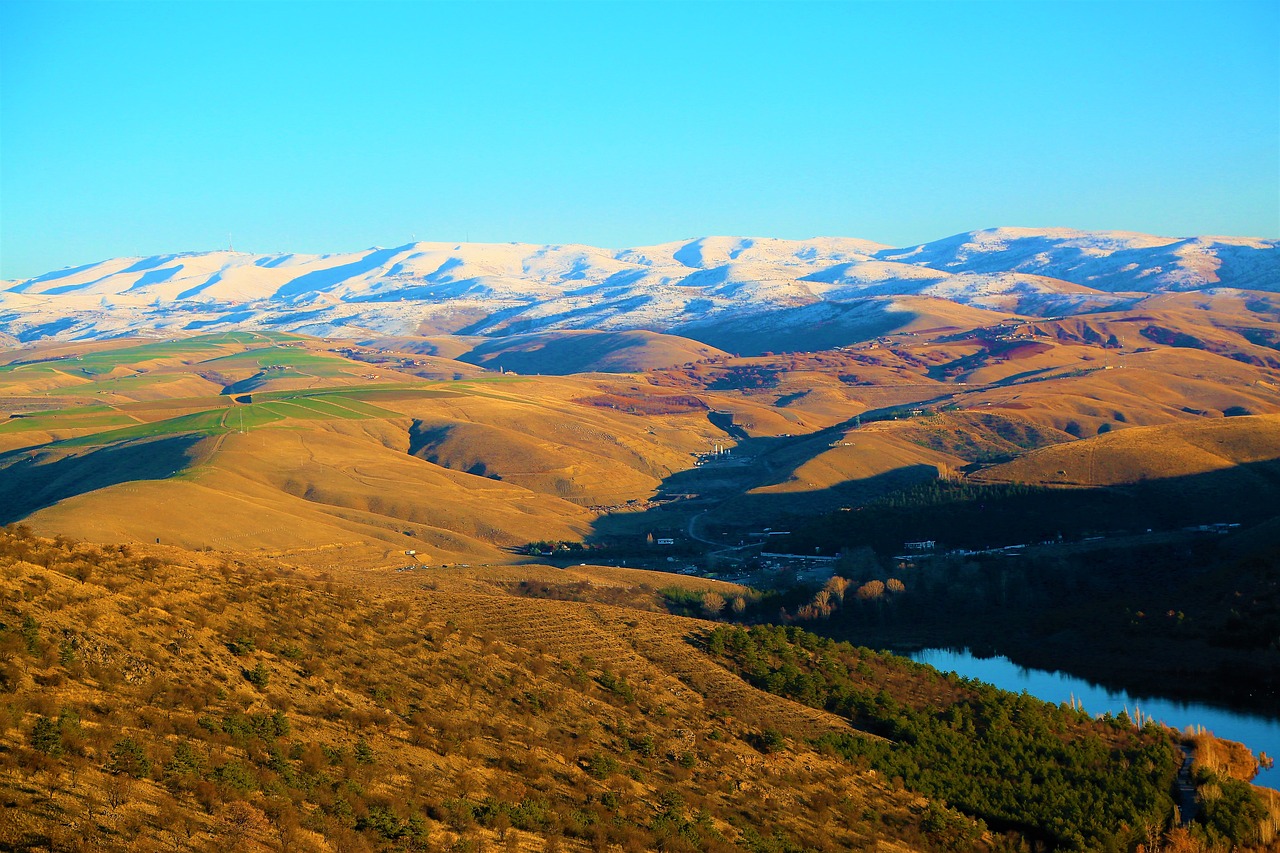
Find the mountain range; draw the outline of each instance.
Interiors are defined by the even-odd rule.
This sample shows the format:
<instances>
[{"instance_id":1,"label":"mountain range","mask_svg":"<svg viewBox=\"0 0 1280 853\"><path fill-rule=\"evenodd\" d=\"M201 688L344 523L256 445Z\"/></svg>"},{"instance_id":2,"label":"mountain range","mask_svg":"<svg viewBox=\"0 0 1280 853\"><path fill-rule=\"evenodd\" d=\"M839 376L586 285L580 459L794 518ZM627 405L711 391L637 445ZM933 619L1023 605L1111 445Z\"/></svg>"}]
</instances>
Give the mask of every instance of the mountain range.
<instances>
[{"instance_id":1,"label":"mountain range","mask_svg":"<svg viewBox=\"0 0 1280 853\"><path fill-rule=\"evenodd\" d=\"M673 333L728 349L757 333L803 332L817 324L837 328L827 346L875 332L877 326L896 327L895 315L920 313L919 300L943 300L982 312L1042 317L1131 309L1153 294L1226 288L1280 292L1280 240L1229 237L1168 238L1128 232L1089 232L1066 229L996 228L901 249L853 238L780 239L713 236L620 250L578 245L489 244L425 242L339 254L254 254L220 251L112 259L0 284L0 341L12 344L48 339L85 340L250 328L328 336L455 334L489 336L552 330L642 330Z\"/></svg>"}]
</instances>

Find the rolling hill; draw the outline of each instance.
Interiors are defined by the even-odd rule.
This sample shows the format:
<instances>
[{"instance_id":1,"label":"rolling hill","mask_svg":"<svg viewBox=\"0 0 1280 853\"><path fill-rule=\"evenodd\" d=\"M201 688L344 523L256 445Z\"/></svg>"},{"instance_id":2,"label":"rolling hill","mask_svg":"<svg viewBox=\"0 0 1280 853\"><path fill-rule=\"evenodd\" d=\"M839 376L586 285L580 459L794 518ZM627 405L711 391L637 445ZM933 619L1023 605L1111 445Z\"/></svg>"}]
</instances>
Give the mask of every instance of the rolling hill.
<instances>
[{"instance_id":1,"label":"rolling hill","mask_svg":"<svg viewBox=\"0 0 1280 853\"><path fill-rule=\"evenodd\" d=\"M955 476L969 466L1004 462L971 475L988 482L1072 483L1073 455L1136 445L1134 427L1161 427L1143 445L1149 459L1195 466L1176 428L1229 417L1234 429L1280 411L1280 380L1271 355L1276 306L1265 294L1215 292L1147 296L1130 310L1104 310L1067 318L1037 318L991 311L928 296L880 297L792 309L808 318L793 350L779 354L733 355L686 338L641 331L566 331L497 337L403 337L324 340L276 332L208 333L155 342L42 342L11 350L0 365L0 402L11 415L0 427L0 480L8 522L27 518L40 529L101 541L130 540L311 555L307 559L369 565L415 549L434 562L499 561L528 541L585 539L602 513L621 513L622 524L683 528L696 511L713 523L752 523L859 503L922 477ZM726 346L786 348L790 325L743 319L720 327ZM697 471L698 454L738 444L740 465ZM712 252L680 255L691 264Z\"/></svg>"},{"instance_id":2,"label":"rolling hill","mask_svg":"<svg viewBox=\"0 0 1280 853\"><path fill-rule=\"evenodd\" d=\"M419 359L369 364L386 351L275 334L197 336L165 343L122 342L76 350L38 348L0 366L0 397L11 416L0 425L0 483L6 522L25 518L41 528L93 539L159 540L191 547L309 552L319 545L331 550L312 557L354 563L383 561L409 548L436 562L503 559L511 548L533 540L581 538L598 512L645 503L665 477L689 464L723 432L706 418L716 395L694 396L652 386L639 377L522 377L489 373L456 361L455 380L422 380ZM625 335L624 339L667 347L661 336ZM692 346L680 355L714 352Z\"/></svg>"},{"instance_id":3,"label":"rolling hill","mask_svg":"<svg viewBox=\"0 0 1280 853\"><path fill-rule=\"evenodd\" d=\"M974 477L989 482L1053 483L1077 486L1104 486L1190 476L1280 460L1280 417L1275 414L1127 429L1098 436L1087 441L1058 444L1030 451L1011 461L982 470Z\"/></svg>"}]
</instances>

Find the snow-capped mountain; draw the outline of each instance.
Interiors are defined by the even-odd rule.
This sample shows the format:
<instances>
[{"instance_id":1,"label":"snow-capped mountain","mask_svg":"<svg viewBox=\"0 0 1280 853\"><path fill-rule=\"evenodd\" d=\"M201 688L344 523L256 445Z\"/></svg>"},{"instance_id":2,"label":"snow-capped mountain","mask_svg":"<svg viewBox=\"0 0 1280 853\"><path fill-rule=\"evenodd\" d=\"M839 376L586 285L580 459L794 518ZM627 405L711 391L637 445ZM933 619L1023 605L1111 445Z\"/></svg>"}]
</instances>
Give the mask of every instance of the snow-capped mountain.
<instances>
[{"instance_id":1,"label":"snow-capped mountain","mask_svg":"<svg viewBox=\"0 0 1280 853\"><path fill-rule=\"evenodd\" d=\"M1231 237L1196 237L1175 239L1130 232L1084 232L1065 229L998 228L964 234L907 249L878 253L878 258L954 272L1019 272L1051 277L1105 291L1167 292L1197 290L1214 285L1245 289L1276 290L1280 271L1275 250L1280 241Z\"/></svg>"},{"instance_id":2,"label":"snow-capped mountain","mask_svg":"<svg viewBox=\"0 0 1280 853\"><path fill-rule=\"evenodd\" d=\"M417 243L336 255L257 255L224 251L113 259L0 285L0 333L22 342L44 338L79 339L216 330L234 327L267 328L323 335L458 333L492 335L556 328L675 331L769 315L807 316L795 310L830 302L833 309L871 299L908 296L937 297L981 309L1037 315L1121 307L1151 293L1227 287L1280 292L1280 241L1229 237L1173 239L1133 233L1005 228L963 234L914 247L896 248L853 238L782 239L715 237L619 250L573 245Z\"/></svg>"}]
</instances>

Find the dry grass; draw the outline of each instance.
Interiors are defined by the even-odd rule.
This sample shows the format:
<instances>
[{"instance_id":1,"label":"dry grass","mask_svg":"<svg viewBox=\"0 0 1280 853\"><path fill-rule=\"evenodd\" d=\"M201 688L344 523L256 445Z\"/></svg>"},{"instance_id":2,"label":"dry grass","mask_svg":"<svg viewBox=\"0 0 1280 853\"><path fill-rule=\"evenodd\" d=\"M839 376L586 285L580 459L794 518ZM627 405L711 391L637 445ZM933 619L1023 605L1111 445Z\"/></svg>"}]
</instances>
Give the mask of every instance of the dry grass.
<instances>
[{"instance_id":1,"label":"dry grass","mask_svg":"<svg viewBox=\"0 0 1280 853\"><path fill-rule=\"evenodd\" d=\"M1229 464L1244 457L1184 440L1176 430L1117 440L1135 427L1217 422L1223 413L1280 413L1280 373L1247 361L1263 350L1241 336L1260 322L1239 297L1155 297L1134 311L1039 322L950 306L942 300L904 300L908 325L883 339L827 352L733 357L669 335L577 333L489 342L475 339L403 338L380 345L251 334L142 345L132 342L42 346L21 351L27 365L0 369L0 397L31 408L102 406L101 415L160 432L172 417L200 418L207 438L197 464L166 480L123 482L82 493L70 486L61 500L29 517L38 529L102 542L141 541L277 555L319 567L389 565L411 547L434 563L509 561L509 548L530 541L583 538L602 512L645 504L670 477L691 468L695 455L732 440L705 411L732 412L735 428L750 436L790 436L787 450L771 450L767 470L742 479L741 489L768 498L764 511L810 511L860 500L860 483L888 483L900 472L952 472L967 463L1014 455L1020 458L983 476L1032 482L1108 483ZM508 346L548 357L688 356L682 365L629 376L480 376L475 367L447 359L477 348ZM40 467L95 448L60 445L60 439L121 444L80 415L15 420L0 432L0 474L33 460ZM1189 329L1217 350L1169 346L1135 335L1149 324ZM339 391L355 396L276 404L262 393L271 388ZM255 404L239 406L217 392L223 383L254 381ZM873 424L874 410L912 404L934 413ZM675 393L680 406L609 407L600 401L648 400ZM421 371L462 376L460 381L423 381ZM1104 437L1073 450L1076 437ZM1113 333L1123 346L1103 346ZM1233 341L1255 349L1223 349ZM1024 451L1057 441L1059 448Z\"/></svg>"},{"instance_id":2,"label":"dry grass","mask_svg":"<svg viewBox=\"0 0 1280 853\"><path fill-rule=\"evenodd\" d=\"M1110 433L1083 441L1060 444L1032 451L1017 459L982 471L974 478L989 482L1057 483L1069 485L1102 486L1187 476L1258 462L1280 459L1280 415L1260 415L1184 424L1134 428Z\"/></svg>"},{"instance_id":3,"label":"dry grass","mask_svg":"<svg viewBox=\"0 0 1280 853\"><path fill-rule=\"evenodd\" d=\"M907 842L901 849L926 849L917 825L922 800L807 749L804 737L847 726L839 719L758 691L714 664L683 639L703 624L658 613L586 602L536 601L509 596L486 571L412 573L376 589L308 579L301 572L170 550L167 560L6 535L0 566L4 652L0 752L1 839L17 849L246 850L487 849L730 849L753 831L822 851ZM762 755L744 740L768 726L790 737L787 751ZM62 720L57 755L40 751L34 733L39 720ZM150 767L133 773L121 769L120 743L136 742ZM287 719L287 733L246 733L234 721ZM617 586L648 577L590 567L578 573Z\"/></svg>"}]
</instances>

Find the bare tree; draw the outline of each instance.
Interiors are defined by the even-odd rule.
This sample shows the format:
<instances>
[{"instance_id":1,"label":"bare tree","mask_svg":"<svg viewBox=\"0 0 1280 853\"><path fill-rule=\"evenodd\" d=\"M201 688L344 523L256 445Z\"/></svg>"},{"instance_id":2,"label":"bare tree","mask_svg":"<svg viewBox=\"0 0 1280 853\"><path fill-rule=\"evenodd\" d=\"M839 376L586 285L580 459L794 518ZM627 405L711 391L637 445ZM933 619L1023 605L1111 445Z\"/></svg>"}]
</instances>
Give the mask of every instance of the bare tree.
<instances>
[{"instance_id":1,"label":"bare tree","mask_svg":"<svg viewBox=\"0 0 1280 853\"><path fill-rule=\"evenodd\" d=\"M839 602L843 602L849 583L847 579L837 575L830 578L824 588L828 592L836 598Z\"/></svg>"},{"instance_id":2,"label":"bare tree","mask_svg":"<svg viewBox=\"0 0 1280 853\"><path fill-rule=\"evenodd\" d=\"M269 827L268 820L262 811L247 803L240 801L236 801L227 805L221 814L220 829L220 837L226 844L226 849L233 849L239 847L250 838L257 838L265 834Z\"/></svg>"},{"instance_id":3,"label":"bare tree","mask_svg":"<svg viewBox=\"0 0 1280 853\"><path fill-rule=\"evenodd\" d=\"M873 600L881 598L885 591L885 585L882 581L876 580L872 580L860 586L857 591L857 597L862 600Z\"/></svg>"}]
</instances>

